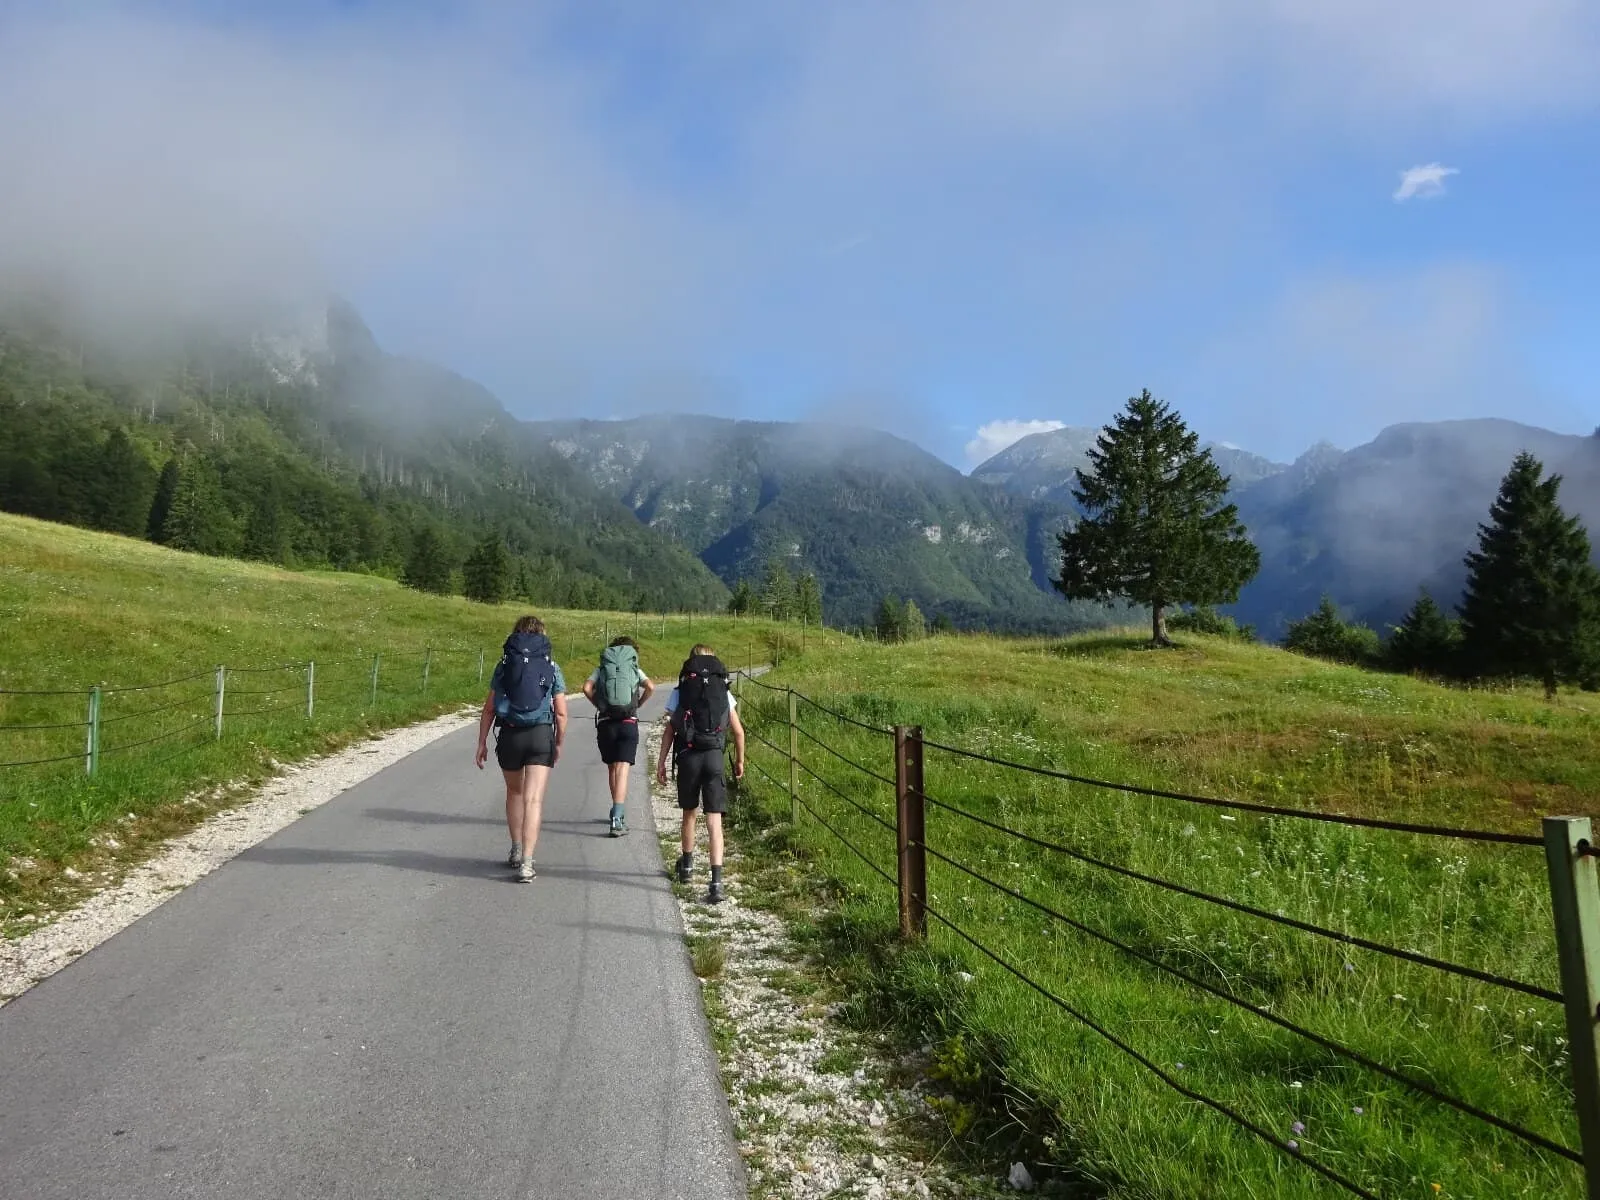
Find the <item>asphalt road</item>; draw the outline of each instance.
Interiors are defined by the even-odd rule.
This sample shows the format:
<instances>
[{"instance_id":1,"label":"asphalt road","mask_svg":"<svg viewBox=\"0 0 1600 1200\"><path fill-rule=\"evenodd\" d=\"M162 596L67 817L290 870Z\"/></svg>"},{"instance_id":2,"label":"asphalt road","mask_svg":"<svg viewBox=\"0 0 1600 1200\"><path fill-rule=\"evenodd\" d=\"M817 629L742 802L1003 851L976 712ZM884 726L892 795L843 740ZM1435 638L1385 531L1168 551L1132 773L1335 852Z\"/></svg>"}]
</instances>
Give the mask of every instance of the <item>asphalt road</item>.
<instances>
[{"instance_id":1,"label":"asphalt road","mask_svg":"<svg viewBox=\"0 0 1600 1200\"><path fill-rule=\"evenodd\" d=\"M451 734L359 785L239 857L0 1010L0 1196L8 1200L371 1198L721 1198L746 1195L743 1173L673 898L651 829L642 750L632 778L629 836L607 837L608 788L581 699L548 792L534 883L512 882L499 772L472 769L473 731Z\"/></svg>"}]
</instances>

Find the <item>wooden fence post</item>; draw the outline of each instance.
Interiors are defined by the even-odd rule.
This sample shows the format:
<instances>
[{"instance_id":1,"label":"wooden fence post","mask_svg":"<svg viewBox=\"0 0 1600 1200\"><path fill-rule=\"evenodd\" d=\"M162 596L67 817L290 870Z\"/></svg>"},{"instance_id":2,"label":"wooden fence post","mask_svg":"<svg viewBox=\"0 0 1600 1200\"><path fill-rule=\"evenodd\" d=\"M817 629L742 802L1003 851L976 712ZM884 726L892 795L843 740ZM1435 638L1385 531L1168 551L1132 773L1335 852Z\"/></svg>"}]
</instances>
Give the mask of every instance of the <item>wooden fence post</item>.
<instances>
[{"instance_id":1,"label":"wooden fence post","mask_svg":"<svg viewBox=\"0 0 1600 1200\"><path fill-rule=\"evenodd\" d=\"M223 722L226 674L224 665L218 665L215 672L214 699L214 733L215 739L220 740L223 729Z\"/></svg>"},{"instance_id":2,"label":"wooden fence post","mask_svg":"<svg viewBox=\"0 0 1600 1200\"><path fill-rule=\"evenodd\" d=\"M88 725L86 733L86 772L89 777L94 777L98 770L100 732L101 688L97 685L89 691L88 708Z\"/></svg>"},{"instance_id":3,"label":"wooden fence post","mask_svg":"<svg viewBox=\"0 0 1600 1200\"><path fill-rule=\"evenodd\" d=\"M309 660L307 674L307 695L306 714L308 722L314 718L315 668L314 660Z\"/></svg>"},{"instance_id":4,"label":"wooden fence post","mask_svg":"<svg viewBox=\"0 0 1600 1200\"><path fill-rule=\"evenodd\" d=\"M896 835L897 840L899 908L901 936L909 941L926 937L926 859L923 844L925 821L923 789L923 751L921 727L894 726L897 812Z\"/></svg>"},{"instance_id":5,"label":"wooden fence post","mask_svg":"<svg viewBox=\"0 0 1600 1200\"><path fill-rule=\"evenodd\" d=\"M1600 1198L1600 885L1597 881L1597 854L1600 849L1593 844L1590 818L1545 817L1543 825L1572 1070L1572 1081L1589 1197Z\"/></svg>"},{"instance_id":6,"label":"wooden fence post","mask_svg":"<svg viewBox=\"0 0 1600 1200\"><path fill-rule=\"evenodd\" d=\"M798 824L800 817L797 700L796 693L791 687L788 691L789 748L789 788L791 800L791 821Z\"/></svg>"}]
</instances>

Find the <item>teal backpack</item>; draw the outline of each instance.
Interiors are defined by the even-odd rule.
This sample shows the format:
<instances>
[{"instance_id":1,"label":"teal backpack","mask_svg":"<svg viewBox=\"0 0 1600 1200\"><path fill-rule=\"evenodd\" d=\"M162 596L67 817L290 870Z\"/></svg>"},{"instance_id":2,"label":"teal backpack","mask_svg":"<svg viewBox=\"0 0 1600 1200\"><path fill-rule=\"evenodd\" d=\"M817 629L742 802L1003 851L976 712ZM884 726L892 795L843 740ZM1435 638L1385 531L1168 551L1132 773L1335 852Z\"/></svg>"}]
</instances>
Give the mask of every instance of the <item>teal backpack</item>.
<instances>
[{"instance_id":1,"label":"teal backpack","mask_svg":"<svg viewBox=\"0 0 1600 1200\"><path fill-rule=\"evenodd\" d=\"M608 646L602 653L600 663L600 681L596 697L597 713L601 719L614 721L635 719L637 712L636 695L640 671L637 651L632 645Z\"/></svg>"}]
</instances>

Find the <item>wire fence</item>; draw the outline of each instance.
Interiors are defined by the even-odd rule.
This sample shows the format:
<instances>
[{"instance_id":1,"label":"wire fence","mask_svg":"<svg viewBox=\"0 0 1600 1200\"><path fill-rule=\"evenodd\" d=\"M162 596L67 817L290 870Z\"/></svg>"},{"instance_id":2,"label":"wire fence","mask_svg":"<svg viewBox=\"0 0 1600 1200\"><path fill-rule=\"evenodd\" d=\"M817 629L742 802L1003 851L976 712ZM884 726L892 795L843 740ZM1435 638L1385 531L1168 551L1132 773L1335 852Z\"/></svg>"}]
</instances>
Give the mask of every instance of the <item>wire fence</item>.
<instances>
[{"instance_id":1,"label":"wire fence","mask_svg":"<svg viewBox=\"0 0 1600 1200\"><path fill-rule=\"evenodd\" d=\"M788 782L780 780L751 754L755 774L791 799L796 820L802 812L897 893L902 937L926 939L930 920L1183 1097L1195 1101L1348 1194L1374 1198L1373 1181L1359 1182L1346 1167L1320 1161L1296 1141L1274 1133L1233 1105L1192 1086L973 930L932 904L927 879L928 860L990 891L999 903L1035 914L1191 990L1302 1040L1332 1056L1514 1139L1534 1154L1582 1167L1588 1196L1600 1200L1600 988L1600 896L1590 822L1579 818L1546 818L1542 836L1419 824L1256 804L1132 785L1026 764L927 739L917 727L874 725L785 688L751 678L744 682L787 704L788 748L756 726L783 719L781 704L746 706L745 729L754 745L787 765ZM924 780L925 760L936 755L978 764L1004 775L1019 773L1182 804L1251 812L1261 817L1513 847L1543 847L1556 926L1560 989L1286 915L1125 865L1071 844L1039 836L932 795ZM1414 1063L1387 1061L1232 990L1224 972L1219 983L1003 881L941 842L956 833L954 821L1104 876L1124 879L1242 917L1539 1002L1563 1006L1571 1045L1571 1098L1582 1150L1442 1087ZM837 723L841 730L880 739L894 753L892 778L801 725L798 714L810 711ZM878 830L892 835L896 867L891 873L871 851L871 842L845 828L849 823L827 813L824 801L844 803L868 839ZM816 767L832 764L871 793L886 784L895 791L893 820ZM802 744L826 753L815 767L800 754ZM939 837L929 835L928 813L941 816Z\"/></svg>"}]
</instances>

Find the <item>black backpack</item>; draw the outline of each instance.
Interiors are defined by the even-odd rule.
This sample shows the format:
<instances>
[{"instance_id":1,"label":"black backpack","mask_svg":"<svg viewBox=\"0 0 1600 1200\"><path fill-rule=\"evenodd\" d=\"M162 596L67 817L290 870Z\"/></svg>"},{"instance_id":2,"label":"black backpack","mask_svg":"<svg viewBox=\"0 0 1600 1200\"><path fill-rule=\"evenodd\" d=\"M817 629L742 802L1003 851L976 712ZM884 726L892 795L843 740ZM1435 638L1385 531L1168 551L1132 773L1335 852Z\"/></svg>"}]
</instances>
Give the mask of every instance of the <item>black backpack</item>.
<instances>
[{"instance_id":1,"label":"black backpack","mask_svg":"<svg viewBox=\"0 0 1600 1200\"><path fill-rule=\"evenodd\" d=\"M725 731L730 719L730 710L727 669L717 657L708 655L694 655L685 661L680 671L677 709L679 724L676 746L679 753L703 750L722 750L725 745Z\"/></svg>"},{"instance_id":2,"label":"black backpack","mask_svg":"<svg viewBox=\"0 0 1600 1200\"><path fill-rule=\"evenodd\" d=\"M549 639L543 635L513 633L504 643L495 708L501 724L524 726L552 720L552 697L556 680Z\"/></svg>"}]
</instances>

